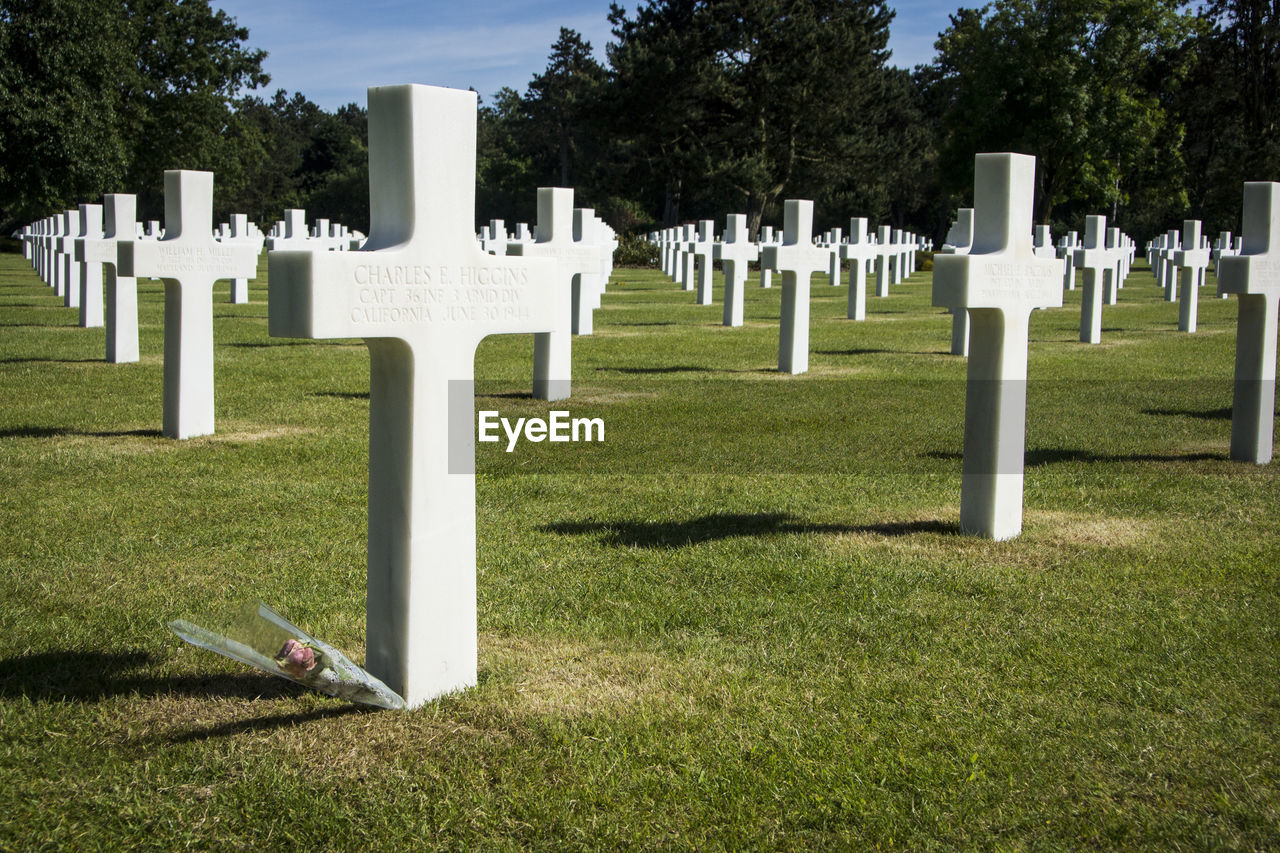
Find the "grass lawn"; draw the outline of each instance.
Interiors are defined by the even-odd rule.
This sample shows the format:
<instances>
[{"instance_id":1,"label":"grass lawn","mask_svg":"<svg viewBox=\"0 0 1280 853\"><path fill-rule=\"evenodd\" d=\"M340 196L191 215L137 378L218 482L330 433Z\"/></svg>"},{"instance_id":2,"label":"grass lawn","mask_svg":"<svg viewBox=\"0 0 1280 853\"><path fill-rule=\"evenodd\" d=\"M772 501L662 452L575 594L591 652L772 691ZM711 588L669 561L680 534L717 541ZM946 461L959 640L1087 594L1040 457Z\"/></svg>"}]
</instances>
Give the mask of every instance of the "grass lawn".
<instances>
[{"instance_id":1,"label":"grass lawn","mask_svg":"<svg viewBox=\"0 0 1280 853\"><path fill-rule=\"evenodd\" d=\"M1104 315L1102 345L1078 344L1080 290L1031 320L1024 535L998 544L958 534L965 360L948 355L950 318L930 305L930 274L919 272L885 298L869 297L866 322L844 320L847 291L814 277L810 373L776 373L779 291L748 284L745 328L721 328L722 288L707 308L654 271L618 270L595 316L596 334L574 339L575 396L563 406L531 400L532 337L489 338L477 354L477 406L513 419L561 408L606 421L603 444L477 445L480 685L411 713L365 711L184 645L164 627L174 617L208 623L254 597L363 661L369 362L364 344L268 338L264 259L248 305L228 305L225 281L215 291L217 435L178 443L160 437L162 287L140 283L141 363L105 364L103 330L85 330L17 254L0 255L0 849L479 849L1276 848L1280 837L1280 464L1258 467L1227 460L1237 303L1203 293L1198 334L1185 335L1144 264Z\"/></svg>"}]
</instances>

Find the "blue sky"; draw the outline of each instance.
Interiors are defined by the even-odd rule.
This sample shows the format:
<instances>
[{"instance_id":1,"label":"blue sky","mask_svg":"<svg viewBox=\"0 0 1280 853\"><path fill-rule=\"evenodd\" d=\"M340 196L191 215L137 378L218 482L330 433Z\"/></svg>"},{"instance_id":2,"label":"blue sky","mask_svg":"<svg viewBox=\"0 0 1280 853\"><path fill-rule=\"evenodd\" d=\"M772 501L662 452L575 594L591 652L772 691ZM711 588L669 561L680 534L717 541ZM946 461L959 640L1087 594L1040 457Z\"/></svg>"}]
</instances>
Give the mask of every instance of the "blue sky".
<instances>
[{"instance_id":1,"label":"blue sky","mask_svg":"<svg viewBox=\"0 0 1280 853\"><path fill-rule=\"evenodd\" d=\"M504 85L523 92L531 77L545 68L547 55L562 25L577 30L593 45L601 62L610 33L607 17L610 0L486 0L480 3L427 0L371 0L358 4L335 0L212 0L211 5L227 12L250 31L249 45L269 51L264 68L273 78L266 92L281 88L300 93L330 111L348 102L366 103L365 89L376 84L422 83L460 88L473 87L486 99ZM891 29L892 64L907 68L929 61L933 54L933 41L960 0L889 0L897 15ZM637 0L622 0L622 6L634 10Z\"/></svg>"}]
</instances>

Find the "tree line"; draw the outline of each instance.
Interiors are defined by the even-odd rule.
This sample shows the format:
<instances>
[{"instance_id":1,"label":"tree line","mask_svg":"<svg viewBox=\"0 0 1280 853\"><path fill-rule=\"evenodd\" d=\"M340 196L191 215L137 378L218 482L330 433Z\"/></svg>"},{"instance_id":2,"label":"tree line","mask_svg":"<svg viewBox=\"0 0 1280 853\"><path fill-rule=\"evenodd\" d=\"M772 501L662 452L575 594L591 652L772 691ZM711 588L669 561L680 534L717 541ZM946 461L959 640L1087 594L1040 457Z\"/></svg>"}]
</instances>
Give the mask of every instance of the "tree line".
<instances>
[{"instance_id":1,"label":"tree line","mask_svg":"<svg viewBox=\"0 0 1280 853\"><path fill-rule=\"evenodd\" d=\"M622 234L745 211L751 227L779 223L783 198L814 199L817 228L841 227L853 215L941 237L957 208L971 201L973 154L982 151L1014 151L1037 155L1036 221L1061 233L1100 212L1141 240L1189 216L1204 220L1206 231L1238 230L1242 182L1280 179L1280 0L1213 0L1195 10L1176 0L997 0L979 9L959 8L939 35L935 61L908 71L891 66L887 44L894 13L883 0L647 0L632 11L613 4L604 63L578 33L562 28L545 67L521 92L505 87L481 106L477 158L477 225L491 218L532 222L538 186L572 186L579 206L593 207ZM135 192L143 215L157 219L162 208L161 172L170 168L210 169L217 174L216 217L239 211L266 225L291 206L367 231L367 115L356 103L326 112L299 93L258 94L269 82L247 30L203 0L0 0L0 224L6 230L106 192Z\"/></svg>"}]
</instances>

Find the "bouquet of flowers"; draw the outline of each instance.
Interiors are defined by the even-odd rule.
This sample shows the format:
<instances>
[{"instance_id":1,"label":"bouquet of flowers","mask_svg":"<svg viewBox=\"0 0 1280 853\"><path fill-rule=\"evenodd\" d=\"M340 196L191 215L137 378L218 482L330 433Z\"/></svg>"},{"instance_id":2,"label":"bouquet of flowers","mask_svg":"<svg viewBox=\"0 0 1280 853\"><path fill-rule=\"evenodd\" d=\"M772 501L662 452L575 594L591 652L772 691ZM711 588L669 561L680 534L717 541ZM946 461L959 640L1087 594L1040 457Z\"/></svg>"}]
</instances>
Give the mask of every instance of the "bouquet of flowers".
<instances>
[{"instance_id":1,"label":"bouquet of flowers","mask_svg":"<svg viewBox=\"0 0 1280 853\"><path fill-rule=\"evenodd\" d=\"M358 703L389 709L405 709L405 701L381 681L353 663L336 648L307 634L263 603L259 602L248 607L226 637L184 620L171 621L167 626L179 637L189 643L250 665L270 674L290 680L326 694Z\"/></svg>"}]
</instances>

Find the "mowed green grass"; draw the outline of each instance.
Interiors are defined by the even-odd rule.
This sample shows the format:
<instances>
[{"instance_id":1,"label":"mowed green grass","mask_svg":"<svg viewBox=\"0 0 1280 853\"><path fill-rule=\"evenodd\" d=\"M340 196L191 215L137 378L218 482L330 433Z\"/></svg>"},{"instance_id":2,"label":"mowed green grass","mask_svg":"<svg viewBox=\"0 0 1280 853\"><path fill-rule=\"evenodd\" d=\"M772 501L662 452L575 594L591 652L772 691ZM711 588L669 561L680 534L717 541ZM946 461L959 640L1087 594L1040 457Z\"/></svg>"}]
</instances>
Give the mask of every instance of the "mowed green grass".
<instances>
[{"instance_id":1,"label":"mowed green grass","mask_svg":"<svg viewBox=\"0 0 1280 853\"><path fill-rule=\"evenodd\" d=\"M360 341L317 342L268 338L265 277L252 283L250 305L228 305L226 282L215 289L217 436L180 442L160 438L162 288L141 283L142 362L106 365L103 330L85 330L16 255L0 255L0 849L459 849L1272 848L1280 843L1280 470L1227 460L1237 303L1202 294L1198 334L1177 333L1177 314L1141 265L1105 316L1102 345L1078 344L1080 290L1031 320L1024 535L998 544L958 533L965 361L949 355L949 317L930 306L930 274L920 273L869 304L866 323L844 320L847 291L814 277L810 373L776 373L779 290L748 284L745 328L721 328L721 288L708 308L655 272L618 270L595 318L596 334L574 339L575 396L555 406L530 399L531 337L489 338L477 353L477 406L513 418L561 409L606 421L604 444L478 445L479 686L408 713L362 711L182 644L164 626L175 617L207 622L256 597L363 660L369 356Z\"/></svg>"}]
</instances>

